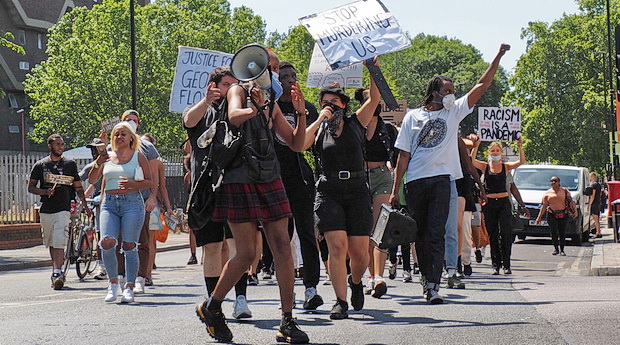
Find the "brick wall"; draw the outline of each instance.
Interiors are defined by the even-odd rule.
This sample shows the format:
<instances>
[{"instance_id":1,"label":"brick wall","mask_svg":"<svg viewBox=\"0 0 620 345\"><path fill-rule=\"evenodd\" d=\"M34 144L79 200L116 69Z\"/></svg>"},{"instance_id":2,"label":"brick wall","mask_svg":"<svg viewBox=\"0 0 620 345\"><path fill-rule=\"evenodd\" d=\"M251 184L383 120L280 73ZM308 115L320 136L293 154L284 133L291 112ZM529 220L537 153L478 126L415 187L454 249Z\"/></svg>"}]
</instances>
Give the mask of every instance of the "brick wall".
<instances>
[{"instance_id":1,"label":"brick wall","mask_svg":"<svg viewBox=\"0 0 620 345\"><path fill-rule=\"evenodd\" d=\"M0 225L0 250L5 249L16 249L32 247L42 244L41 225L40 223L30 223L32 224L9 225Z\"/></svg>"}]
</instances>

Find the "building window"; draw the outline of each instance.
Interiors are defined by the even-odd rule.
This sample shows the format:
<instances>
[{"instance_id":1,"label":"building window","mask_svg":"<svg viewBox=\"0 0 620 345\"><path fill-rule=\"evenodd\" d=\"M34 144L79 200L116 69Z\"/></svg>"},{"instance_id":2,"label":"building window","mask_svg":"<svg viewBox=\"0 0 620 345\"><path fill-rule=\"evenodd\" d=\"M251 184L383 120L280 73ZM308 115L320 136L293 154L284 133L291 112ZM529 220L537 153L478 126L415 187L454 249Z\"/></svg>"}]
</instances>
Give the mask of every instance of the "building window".
<instances>
[{"instance_id":1,"label":"building window","mask_svg":"<svg viewBox=\"0 0 620 345\"><path fill-rule=\"evenodd\" d=\"M19 126L13 125L9 125L8 127L9 133L16 134L20 133Z\"/></svg>"},{"instance_id":2,"label":"building window","mask_svg":"<svg viewBox=\"0 0 620 345\"><path fill-rule=\"evenodd\" d=\"M43 36L42 34L38 34L37 39L38 39L37 41L38 49L43 49Z\"/></svg>"},{"instance_id":3,"label":"building window","mask_svg":"<svg viewBox=\"0 0 620 345\"><path fill-rule=\"evenodd\" d=\"M24 30L18 30L17 38L17 42L21 45L25 45L26 43L26 35Z\"/></svg>"},{"instance_id":4,"label":"building window","mask_svg":"<svg viewBox=\"0 0 620 345\"><path fill-rule=\"evenodd\" d=\"M28 70L30 69L29 64L29 62L25 61L20 61L19 64L19 69L22 70Z\"/></svg>"},{"instance_id":5,"label":"building window","mask_svg":"<svg viewBox=\"0 0 620 345\"><path fill-rule=\"evenodd\" d=\"M16 109L18 108L18 104L15 95L11 93L9 93L8 96L9 102L9 106L14 109Z\"/></svg>"}]
</instances>

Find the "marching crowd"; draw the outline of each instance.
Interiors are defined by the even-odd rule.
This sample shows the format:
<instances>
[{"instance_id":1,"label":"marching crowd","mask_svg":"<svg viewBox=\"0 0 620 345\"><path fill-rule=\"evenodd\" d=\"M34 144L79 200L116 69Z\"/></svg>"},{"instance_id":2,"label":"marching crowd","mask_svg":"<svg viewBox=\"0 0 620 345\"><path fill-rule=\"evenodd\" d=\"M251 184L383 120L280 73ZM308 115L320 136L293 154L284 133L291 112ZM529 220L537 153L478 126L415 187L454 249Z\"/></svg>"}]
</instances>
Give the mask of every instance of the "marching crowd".
<instances>
[{"instance_id":1,"label":"marching crowd","mask_svg":"<svg viewBox=\"0 0 620 345\"><path fill-rule=\"evenodd\" d=\"M476 134L459 137L459 126L492 83L501 59L510 46L503 44L493 61L471 90L456 100L454 82L445 76L435 76L428 82L421 105L407 113L399 129L380 117L380 91L371 77L369 89L357 89L354 99L358 104L356 111L350 97L338 84L320 89L317 107L303 97L294 66L267 49L271 86L266 92L251 82L240 81L228 65L213 70L204 98L184 111L181 122L186 130L186 182L191 192L189 205L191 256L188 264L202 263L207 296L195 309L211 337L224 342L233 339L221 306L228 292L235 287L234 318L252 318L246 287L275 274L280 292L282 319L276 337L279 342L304 343L310 340L293 319L295 274L302 276L305 289L303 309L314 310L326 303L317 290L322 261L336 298L328 316L333 320L346 319L350 309L363 310L365 295L380 298L389 291L384 272L388 262L388 279L395 279L398 247L382 251L369 240L383 204L406 211L417 223L416 242L401 244L404 283L418 276L427 302L434 305L445 302L439 292L442 278L447 279L447 288L465 289L464 277L472 275L472 255L481 263L487 243L490 247L493 274L511 274L512 216L511 194L524 214L530 216L508 172L526 162L521 138L517 141L519 161L505 162L500 142L489 145L486 162L476 159L480 141ZM45 243L53 259L52 287L59 290L65 284L61 269L65 244L64 231L69 222L69 204L75 192L85 205L87 196L99 195L98 225L103 266L96 278L109 280L105 301L131 303L152 281L155 251L154 229L159 229L159 213L172 214L162 164L152 135L139 136L140 116L136 110L127 110L108 136L104 131L91 145L94 161L79 172L74 162L63 157L64 140L58 135L49 136L50 156L34 165L27 191L42 196L41 219ZM559 178L553 177L537 220L545 214L554 233L556 252L564 256L563 230L568 216L575 215L569 194L560 188ZM295 235L304 269L296 273L291 241ZM46 176L52 174L74 176L73 184L55 185ZM85 193L79 180L87 180L91 186ZM202 247L202 257L196 257L196 247Z\"/></svg>"}]
</instances>

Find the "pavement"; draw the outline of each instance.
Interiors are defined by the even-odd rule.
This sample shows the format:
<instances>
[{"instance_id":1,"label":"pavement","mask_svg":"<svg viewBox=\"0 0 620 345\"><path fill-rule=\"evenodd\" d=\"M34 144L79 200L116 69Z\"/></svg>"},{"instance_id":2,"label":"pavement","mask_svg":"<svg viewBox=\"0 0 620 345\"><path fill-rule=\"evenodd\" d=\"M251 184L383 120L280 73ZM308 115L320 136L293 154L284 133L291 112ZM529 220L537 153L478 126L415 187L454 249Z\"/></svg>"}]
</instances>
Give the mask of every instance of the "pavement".
<instances>
[{"instance_id":1,"label":"pavement","mask_svg":"<svg viewBox=\"0 0 620 345\"><path fill-rule=\"evenodd\" d=\"M19 249L0 250L0 271L8 271L39 267L44 267L52 265L48 249L43 245ZM180 249L189 247L189 237L188 233L178 233L170 232L165 243L157 242L157 252L162 252Z\"/></svg>"},{"instance_id":2,"label":"pavement","mask_svg":"<svg viewBox=\"0 0 620 345\"><path fill-rule=\"evenodd\" d=\"M620 276L620 243L614 243L612 229L603 226L602 232L603 237L598 239L591 238L590 241L594 243L592 258L590 266L590 275L595 276ZM48 249L42 245L23 249L0 250L0 271L18 270L28 268L51 266L51 262ZM157 252L170 251L189 247L189 239L187 233L176 233L170 232L166 243L157 243Z\"/></svg>"}]
</instances>

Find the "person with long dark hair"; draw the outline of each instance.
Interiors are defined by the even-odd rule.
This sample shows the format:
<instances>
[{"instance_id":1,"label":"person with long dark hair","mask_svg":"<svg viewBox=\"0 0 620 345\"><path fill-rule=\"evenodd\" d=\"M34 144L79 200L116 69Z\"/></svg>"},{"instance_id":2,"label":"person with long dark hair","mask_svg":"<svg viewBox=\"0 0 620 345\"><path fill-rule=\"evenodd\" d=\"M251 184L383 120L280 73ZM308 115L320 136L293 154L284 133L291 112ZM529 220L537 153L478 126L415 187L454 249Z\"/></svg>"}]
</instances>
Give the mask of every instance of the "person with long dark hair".
<instances>
[{"instance_id":1,"label":"person with long dark hair","mask_svg":"<svg viewBox=\"0 0 620 345\"><path fill-rule=\"evenodd\" d=\"M462 172L460 167L457 138L460 122L472 111L474 106L489 87L498 68L501 57L510 49L510 45L502 44L498 53L478 82L466 95L456 100L454 95L455 89L452 80L444 76L435 76L428 83L421 107L406 113L395 147L400 150L396 167L390 202L396 208L399 204L398 188L405 171L407 175L405 188L407 203L410 213L417 222L418 228L417 238L415 244L421 271L423 290L427 301L432 304L443 303L443 297L438 293L445 252L445 227L448 217L451 194L456 195L456 185L454 181L462 177Z\"/></svg>"}]
</instances>

